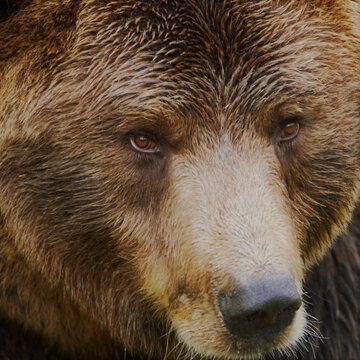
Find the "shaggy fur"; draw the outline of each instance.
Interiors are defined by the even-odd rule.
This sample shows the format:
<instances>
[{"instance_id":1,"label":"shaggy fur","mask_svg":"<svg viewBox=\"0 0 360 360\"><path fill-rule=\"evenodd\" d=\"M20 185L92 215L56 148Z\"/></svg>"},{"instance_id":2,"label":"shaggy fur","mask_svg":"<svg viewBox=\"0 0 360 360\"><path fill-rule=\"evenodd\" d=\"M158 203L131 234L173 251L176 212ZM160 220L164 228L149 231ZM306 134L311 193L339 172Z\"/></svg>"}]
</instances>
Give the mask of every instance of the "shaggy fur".
<instances>
[{"instance_id":1,"label":"shaggy fur","mask_svg":"<svg viewBox=\"0 0 360 360\"><path fill-rule=\"evenodd\" d=\"M154 359L290 357L296 351L302 359L356 360L360 352L359 331L359 212L354 211L360 196L360 66L359 1L283 0L240 1L230 0L27 0L0 2L0 357L5 359ZM226 330L216 298L220 292L233 292L236 285L280 275L290 273L306 304L299 309L289 327L261 345L254 341L235 338ZM131 144L133 134L143 134L156 143L159 153L139 153ZM289 122L301 124L298 136L292 141L280 142L281 129ZM346 228L353 215L353 223L320 265L311 268Z\"/></svg>"}]
</instances>

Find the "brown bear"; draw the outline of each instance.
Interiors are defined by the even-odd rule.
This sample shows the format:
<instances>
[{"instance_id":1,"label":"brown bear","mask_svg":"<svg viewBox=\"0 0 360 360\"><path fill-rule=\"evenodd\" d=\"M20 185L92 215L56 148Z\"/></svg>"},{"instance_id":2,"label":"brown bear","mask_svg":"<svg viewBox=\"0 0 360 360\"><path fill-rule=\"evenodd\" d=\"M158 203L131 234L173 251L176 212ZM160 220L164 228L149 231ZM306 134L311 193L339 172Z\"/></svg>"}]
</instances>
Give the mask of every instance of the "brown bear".
<instances>
[{"instance_id":1,"label":"brown bear","mask_svg":"<svg viewBox=\"0 0 360 360\"><path fill-rule=\"evenodd\" d=\"M0 21L0 359L254 359L289 358L339 360L359 360L360 349L359 261L360 217L356 209L360 194L360 2L352 0L1 0ZM313 267L340 234L345 233L320 265Z\"/></svg>"}]
</instances>

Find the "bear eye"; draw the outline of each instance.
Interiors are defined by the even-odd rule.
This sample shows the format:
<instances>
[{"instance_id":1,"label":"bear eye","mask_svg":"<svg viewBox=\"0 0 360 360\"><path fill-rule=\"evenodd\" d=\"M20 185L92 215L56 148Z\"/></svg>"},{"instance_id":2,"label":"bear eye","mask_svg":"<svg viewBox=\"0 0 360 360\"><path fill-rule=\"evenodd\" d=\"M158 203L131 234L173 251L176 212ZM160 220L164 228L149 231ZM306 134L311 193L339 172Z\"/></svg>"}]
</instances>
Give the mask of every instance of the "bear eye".
<instances>
[{"instance_id":1,"label":"bear eye","mask_svg":"<svg viewBox=\"0 0 360 360\"><path fill-rule=\"evenodd\" d=\"M141 134L130 134L129 139L130 139L130 143L133 148L134 149L139 152L146 153L156 153L160 152L160 149L157 143L152 139L148 136Z\"/></svg>"},{"instance_id":2,"label":"bear eye","mask_svg":"<svg viewBox=\"0 0 360 360\"><path fill-rule=\"evenodd\" d=\"M294 139L298 134L300 129L300 125L299 122L295 121L293 121L286 123L282 128L279 137L281 142L286 141L288 141Z\"/></svg>"}]
</instances>

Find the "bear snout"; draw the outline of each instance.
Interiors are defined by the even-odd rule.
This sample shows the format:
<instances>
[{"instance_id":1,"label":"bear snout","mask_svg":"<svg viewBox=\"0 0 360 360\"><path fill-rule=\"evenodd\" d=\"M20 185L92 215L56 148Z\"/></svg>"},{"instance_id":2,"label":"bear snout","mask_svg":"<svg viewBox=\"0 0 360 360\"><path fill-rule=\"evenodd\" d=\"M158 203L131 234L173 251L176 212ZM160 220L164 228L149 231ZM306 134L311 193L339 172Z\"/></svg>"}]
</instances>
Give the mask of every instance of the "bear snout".
<instances>
[{"instance_id":1,"label":"bear snout","mask_svg":"<svg viewBox=\"0 0 360 360\"><path fill-rule=\"evenodd\" d=\"M261 342L270 342L291 324L297 311L302 306L302 300L295 283L294 279L290 276L278 276L265 280L257 280L244 285L238 285L230 291L220 291L217 298L219 307L226 329L239 340L261 340Z\"/></svg>"}]
</instances>

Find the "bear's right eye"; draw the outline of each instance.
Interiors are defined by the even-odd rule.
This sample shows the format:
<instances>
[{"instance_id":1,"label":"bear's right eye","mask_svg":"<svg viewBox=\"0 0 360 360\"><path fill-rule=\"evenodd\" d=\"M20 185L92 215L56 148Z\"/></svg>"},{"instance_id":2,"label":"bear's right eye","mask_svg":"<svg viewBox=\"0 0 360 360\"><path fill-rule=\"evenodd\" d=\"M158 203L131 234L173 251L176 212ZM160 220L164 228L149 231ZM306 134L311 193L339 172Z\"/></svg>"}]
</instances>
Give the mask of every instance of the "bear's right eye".
<instances>
[{"instance_id":1,"label":"bear's right eye","mask_svg":"<svg viewBox=\"0 0 360 360\"><path fill-rule=\"evenodd\" d=\"M278 140L280 143L292 140L298 136L300 129L300 123L295 120L287 122L284 126L283 125L278 136Z\"/></svg>"},{"instance_id":2,"label":"bear's right eye","mask_svg":"<svg viewBox=\"0 0 360 360\"><path fill-rule=\"evenodd\" d=\"M130 134L129 137L130 143L134 150L135 150L142 153L158 153L160 152L160 148L158 144L149 136L142 134Z\"/></svg>"}]
</instances>

